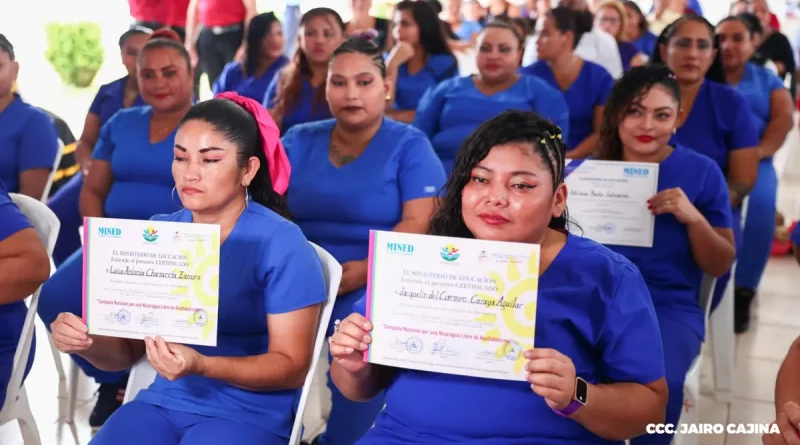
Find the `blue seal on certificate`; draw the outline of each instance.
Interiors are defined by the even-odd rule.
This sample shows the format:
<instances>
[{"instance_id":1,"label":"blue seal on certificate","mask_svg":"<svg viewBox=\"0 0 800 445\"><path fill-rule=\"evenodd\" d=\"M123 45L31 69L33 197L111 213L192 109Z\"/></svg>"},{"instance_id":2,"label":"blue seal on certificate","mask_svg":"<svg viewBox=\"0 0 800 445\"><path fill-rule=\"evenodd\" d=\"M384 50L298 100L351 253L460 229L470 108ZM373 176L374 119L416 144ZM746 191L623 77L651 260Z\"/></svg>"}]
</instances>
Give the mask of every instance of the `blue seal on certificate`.
<instances>
[{"instance_id":1,"label":"blue seal on certificate","mask_svg":"<svg viewBox=\"0 0 800 445\"><path fill-rule=\"evenodd\" d=\"M131 319L131 315L129 311L122 309L117 314L117 319L120 324L125 325L129 323Z\"/></svg>"},{"instance_id":2,"label":"blue seal on certificate","mask_svg":"<svg viewBox=\"0 0 800 445\"><path fill-rule=\"evenodd\" d=\"M421 340L415 337L412 337L406 341L406 347L408 351L414 354L420 353L423 349L423 345Z\"/></svg>"},{"instance_id":3,"label":"blue seal on certificate","mask_svg":"<svg viewBox=\"0 0 800 445\"><path fill-rule=\"evenodd\" d=\"M193 321L195 325L199 327L203 327L207 324L208 320L208 316L207 312L203 309L196 309L193 315Z\"/></svg>"},{"instance_id":4,"label":"blue seal on certificate","mask_svg":"<svg viewBox=\"0 0 800 445\"><path fill-rule=\"evenodd\" d=\"M503 352L506 358L511 361L516 361L522 354L523 350L521 346L515 342L511 341L504 346Z\"/></svg>"}]
</instances>

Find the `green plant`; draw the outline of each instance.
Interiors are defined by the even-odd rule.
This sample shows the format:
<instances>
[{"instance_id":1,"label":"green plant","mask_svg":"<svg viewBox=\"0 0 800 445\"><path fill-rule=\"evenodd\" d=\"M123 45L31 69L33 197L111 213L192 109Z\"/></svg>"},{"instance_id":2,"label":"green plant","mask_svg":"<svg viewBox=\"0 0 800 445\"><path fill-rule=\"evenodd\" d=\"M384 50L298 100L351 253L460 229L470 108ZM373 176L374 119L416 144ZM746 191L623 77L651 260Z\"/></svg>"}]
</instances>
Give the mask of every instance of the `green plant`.
<instances>
[{"instance_id":1,"label":"green plant","mask_svg":"<svg viewBox=\"0 0 800 445\"><path fill-rule=\"evenodd\" d=\"M59 75L64 83L80 88L85 88L91 85L104 60L104 50L102 44L101 32L98 24L81 22L83 23L65 24L53 23L46 27L48 46L46 57Z\"/></svg>"}]
</instances>

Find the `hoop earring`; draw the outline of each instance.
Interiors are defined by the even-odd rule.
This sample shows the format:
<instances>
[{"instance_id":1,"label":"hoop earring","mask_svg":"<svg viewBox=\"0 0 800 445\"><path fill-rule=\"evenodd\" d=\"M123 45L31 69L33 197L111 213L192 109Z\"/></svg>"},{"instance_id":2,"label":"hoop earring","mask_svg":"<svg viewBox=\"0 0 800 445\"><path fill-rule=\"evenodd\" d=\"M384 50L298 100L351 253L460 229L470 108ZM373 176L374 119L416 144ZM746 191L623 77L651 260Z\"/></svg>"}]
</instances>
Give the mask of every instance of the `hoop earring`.
<instances>
[{"instance_id":1,"label":"hoop earring","mask_svg":"<svg viewBox=\"0 0 800 445\"><path fill-rule=\"evenodd\" d=\"M182 205L182 203L176 203L174 196L176 192L176 186L173 186L173 188L171 191L171 199L174 205L175 204L177 208L183 209L185 208Z\"/></svg>"}]
</instances>

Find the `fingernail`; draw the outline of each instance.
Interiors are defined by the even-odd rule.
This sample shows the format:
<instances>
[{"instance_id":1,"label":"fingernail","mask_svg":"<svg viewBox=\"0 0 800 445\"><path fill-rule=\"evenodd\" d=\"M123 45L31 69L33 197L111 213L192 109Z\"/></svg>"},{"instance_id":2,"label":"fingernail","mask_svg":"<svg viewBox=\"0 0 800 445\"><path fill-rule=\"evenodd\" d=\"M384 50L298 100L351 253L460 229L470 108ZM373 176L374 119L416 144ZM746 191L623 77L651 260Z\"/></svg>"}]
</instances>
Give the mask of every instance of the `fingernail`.
<instances>
[{"instance_id":1,"label":"fingernail","mask_svg":"<svg viewBox=\"0 0 800 445\"><path fill-rule=\"evenodd\" d=\"M372 328L372 327L371 323L367 321L367 322L364 323L363 326L365 330L371 330Z\"/></svg>"},{"instance_id":2,"label":"fingernail","mask_svg":"<svg viewBox=\"0 0 800 445\"><path fill-rule=\"evenodd\" d=\"M354 349L352 347L348 347L345 349L346 353L350 353L354 352Z\"/></svg>"},{"instance_id":3,"label":"fingernail","mask_svg":"<svg viewBox=\"0 0 800 445\"><path fill-rule=\"evenodd\" d=\"M368 347L368 345L364 343L360 343L360 350L366 350Z\"/></svg>"},{"instance_id":4,"label":"fingernail","mask_svg":"<svg viewBox=\"0 0 800 445\"><path fill-rule=\"evenodd\" d=\"M362 339L362 340L364 343L368 343L371 342L371 337L369 335L365 335Z\"/></svg>"},{"instance_id":5,"label":"fingernail","mask_svg":"<svg viewBox=\"0 0 800 445\"><path fill-rule=\"evenodd\" d=\"M529 359L531 358L533 354L532 351L528 350L527 349L524 353L524 357Z\"/></svg>"}]
</instances>

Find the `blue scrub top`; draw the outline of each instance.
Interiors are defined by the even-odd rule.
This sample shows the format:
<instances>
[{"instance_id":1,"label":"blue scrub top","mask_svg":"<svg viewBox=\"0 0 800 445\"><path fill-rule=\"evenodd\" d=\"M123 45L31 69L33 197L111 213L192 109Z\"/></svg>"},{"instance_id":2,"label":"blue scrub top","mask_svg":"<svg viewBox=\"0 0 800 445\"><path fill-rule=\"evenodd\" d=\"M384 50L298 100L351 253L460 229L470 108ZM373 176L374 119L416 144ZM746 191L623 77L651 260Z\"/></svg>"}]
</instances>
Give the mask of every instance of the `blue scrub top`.
<instances>
[{"instance_id":1,"label":"blue scrub top","mask_svg":"<svg viewBox=\"0 0 800 445\"><path fill-rule=\"evenodd\" d=\"M693 257L687 226L681 223L670 213L655 216L653 248L621 246L607 246L613 250L627 257L641 272L649 289L658 317L686 324L703 339L705 328L705 308L700 307L698 301L703 273ZM679 146L659 165L658 192L672 188L680 188L713 228L731 228L732 218L726 179L719 168L713 160L692 150Z\"/></svg>"},{"instance_id":2,"label":"blue scrub top","mask_svg":"<svg viewBox=\"0 0 800 445\"><path fill-rule=\"evenodd\" d=\"M92 156L96 159L111 163L112 184L104 205L105 216L111 218L133 219L146 220L156 214L173 212L181 208L178 193L173 194L174 181L172 173L172 167L175 131L159 142L151 145L149 138L152 110L150 106L125 108L114 114L102 128Z\"/></svg>"},{"instance_id":3,"label":"blue scrub top","mask_svg":"<svg viewBox=\"0 0 800 445\"><path fill-rule=\"evenodd\" d=\"M353 162L337 168L330 162L329 153L331 133L335 125L335 119L296 126L281 139L291 163L292 175L287 195L290 212L308 239L324 248L341 263L364 260L368 255L370 229L389 231L402 220L403 203L417 199L435 197L446 181L444 170L425 135L407 124L384 118L380 128L361 155ZM345 296L340 296L340 301L351 296Z\"/></svg>"},{"instance_id":4,"label":"blue scrub top","mask_svg":"<svg viewBox=\"0 0 800 445\"><path fill-rule=\"evenodd\" d=\"M52 170L59 150L58 137L56 130L49 116L40 110L24 102L19 96L15 95L14 99L0 114L0 181L11 194L19 192L19 177L21 173L29 170L40 169Z\"/></svg>"},{"instance_id":5,"label":"blue scrub top","mask_svg":"<svg viewBox=\"0 0 800 445\"><path fill-rule=\"evenodd\" d=\"M243 70L242 63L234 61L225 65L221 74L217 79L212 87L212 91L214 95L224 92L231 91L235 92L242 96L250 98L260 102L264 100L267 88L279 71L288 63L288 59L283 55L270 65L260 77L245 77Z\"/></svg>"},{"instance_id":6,"label":"blue scrub top","mask_svg":"<svg viewBox=\"0 0 800 445\"><path fill-rule=\"evenodd\" d=\"M216 347L190 346L205 356L244 357L269 353L268 316L288 313L327 301L326 288L320 262L316 253L296 225L258 203L250 201L228 236L221 245L219 260L219 315ZM299 389L257 392L241 389L224 382L196 375L189 375L173 382L158 376L149 388L140 392L135 399L172 410L243 422L263 428L278 436L289 438L300 393ZM184 209L170 215L155 215L153 221L193 222L191 212Z\"/></svg>"},{"instance_id":7,"label":"blue scrub top","mask_svg":"<svg viewBox=\"0 0 800 445\"><path fill-rule=\"evenodd\" d=\"M717 83L706 79L699 90L691 110L684 123L670 140L671 145L682 145L705 155L714 160L726 176L727 174L729 152L739 149L757 147L760 142L759 135L756 128L755 119L743 95L730 86Z\"/></svg>"},{"instance_id":8,"label":"blue scrub top","mask_svg":"<svg viewBox=\"0 0 800 445\"><path fill-rule=\"evenodd\" d=\"M568 235L566 244L539 279L535 337L535 348L554 348L569 357L574 363L577 375L592 383L634 382L649 385L665 376L662 342L654 308L645 283L636 267L624 257L589 239ZM497 380L397 369L386 391L386 408L379 416L373 428L358 445L406 443L425 444L459 443L465 445L507 445L620 444L624 442L601 439L573 420L557 414L547 406L543 398L533 393L527 382ZM354 312L365 314L365 298L354 304Z\"/></svg>"},{"instance_id":9,"label":"blue scrub top","mask_svg":"<svg viewBox=\"0 0 800 445\"><path fill-rule=\"evenodd\" d=\"M328 119L332 117L328 103L323 97L320 101L316 101L317 91L324 86L317 87L313 87L308 79L304 77L301 81L301 91L293 108L285 111L280 125L282 134L286 134L294 125ZM268 86L264 97L263 104L265 108L270 109L275 106L277 89L278 83L280 79L280 75L275 75Z\"/></svg>"},{"instance_id":10,"label":"blue scrub top","mask_svg":"<svg viewBox=\"0 0 800 445\"><path fill-rule=\"evenodd\" d=\"M124 108L124 93L128 78L127 76L100 87L90 107L89 112L99 117L101 126L105 124L116 112ZM132 106L143 106L146 104L140 94L136 99Z\"/></svg>"},{"instance_id":11,"label":"blue scrub top","mask_svg":"<svg viewBox=\"0 0 800 445\"><path fill-rule=\"evenodd\" d=\"M612 76L601 66L589 61L584 61L577 78L565 91L561 90L548 63L544 61L538 61L533 64L521 69L522 74L539 77L552 87L563 92L569 110L569 133L567 141L568 150L572 150L594 132L594 111L596 107L605 105L614 83Z\"/></svg>"},{"instance_id":12,"label":"blue scrub top","mask_svg":"<svg viewBox=\"0 0 800 445\"><path fill-rule=\"evenodd\" d=\"M657 40L657 36L649 31L647 29L642 36L638 39L632 42L631 42L640 52L649 57L653 57L652 56L656 46Z\"/></svg>"},{"instance_id":13,"label":"blue scrub top","mask_svg":"<svg viewBox=\"0 0 800 445\"><path fill-rule=\"evenodd\" d=\"M474 34L480 33L484 29L478 22L469 20L463 20L458 30L453 33L462 41L471 42Z\"/></svg>"},{"instance_id":14,"label":"blue scrub top","mask_svg":"<svg viewBox=\"0 0 800 445\"><path fill-rule=\"evenodd\" d=\"M521 76L519 80L507 90L487 95L477 89L472 76L448 79L427 92L420 101L413 125L428 136L448 175L452 170L455 158L464 140L484 122L493 118L507 110L512 109L535 112L552 121L561 128L567 139L569 134L569 113L563 94L536 77L530 76Z\"/></svg>"},{"instance_id":15,"label":"blue scrub top","mask_svg":"<svg viewBox=\"0 0 800 445\"><path fill-rule=\"evenodd\" d=\"M763 135L770 121L771 107L771 93L785 88L782 80L772 72L765 68L748 62L745 66L743 75L738 85L733 85L744 97L748 103L755 119L754 123L759 138L763 138Z\"/></svg>"},{"instance_id":16,"label":"blue scrub top","mask_svg":"<svg viewBox=\"0 0 800 445\"><path fill-rule=\"evenodd\" d=\"M443 81L458 75L458 64L455 58L448 54L437 54L429 56L424 67L420 71L413 75L409 73L407 63L399 67L396 81L395 102L393 108L397 110L416 110L421 99L427 90L434 87Z\"/></svg>"}]
</instances>

